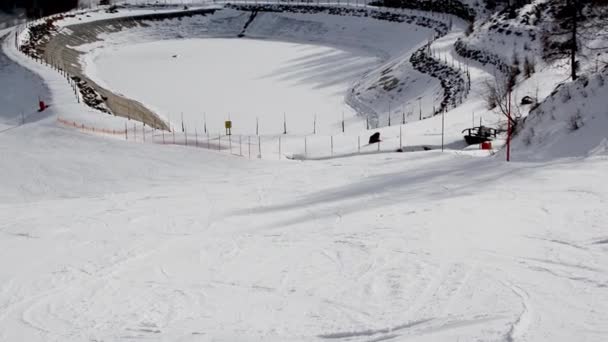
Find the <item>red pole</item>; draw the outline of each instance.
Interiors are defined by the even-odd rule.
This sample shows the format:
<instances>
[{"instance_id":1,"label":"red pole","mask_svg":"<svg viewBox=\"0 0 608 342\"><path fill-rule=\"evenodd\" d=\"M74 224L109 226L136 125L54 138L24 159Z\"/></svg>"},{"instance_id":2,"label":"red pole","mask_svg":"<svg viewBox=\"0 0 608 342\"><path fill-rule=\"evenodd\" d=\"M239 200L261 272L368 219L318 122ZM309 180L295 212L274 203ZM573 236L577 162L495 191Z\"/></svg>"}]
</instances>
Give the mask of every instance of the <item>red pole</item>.
<instances>
[{"instance_id":1,"label":"red pole","mask_svg":"<svg viewBox=\"0 0 608 342\"><path fill-rule=\"evenodd\" d=\"M510 153L511 133L511 93L509 90L508 99L508 120L507 139L507 146L506 159L508 163L510 160Z\"/></svg>"}]
</instances>

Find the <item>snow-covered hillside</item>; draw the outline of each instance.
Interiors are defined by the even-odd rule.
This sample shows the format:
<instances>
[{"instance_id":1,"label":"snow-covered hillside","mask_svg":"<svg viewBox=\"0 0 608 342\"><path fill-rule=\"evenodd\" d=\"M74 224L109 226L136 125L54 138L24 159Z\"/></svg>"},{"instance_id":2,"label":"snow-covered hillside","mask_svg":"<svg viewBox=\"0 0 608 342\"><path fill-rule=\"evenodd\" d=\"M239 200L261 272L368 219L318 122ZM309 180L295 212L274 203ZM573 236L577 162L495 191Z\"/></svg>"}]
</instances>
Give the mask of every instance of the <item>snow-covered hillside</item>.
<instances>
[{"instance_id":1,"label":"snow-covered hillside","mask_svg":"<svg viewBox=\"0 0 608 342\"><path fill-rule=\"evenodd\" d=\"M319 160L278 160L276 149L272 158L249 158L207 148L141 143L142 123L97 111L81 103L65 74L25 56L16 47L12 28L0 47L0 341L406 341L604 342L608 337L608 167L607 69L600 75L587 76L538 96L540 104L520 106L528 114L513 142L513 163L504 162L504 154L462 148L462 129L479 123L501 125L504 118L487 110L484 92L495 67L459 54L454 44L459 40L501 59L512 52L482 36L483 28L467 41L465 20L414 10L416 16L453 24L427 47L429 28L356 16L337 16L326 13L258 13L259 21L249 21L251 14L230 7L208 17L174 19L135 25L128 19L122 29L100 26L89 36L81 38L88 73L113 91L129 93L162 113L179 111L185 91L169 72L178 73L191 85L201 67L195 65L200 47L221 49L205 39L229 32L231 42L253 44L245 57L259 63L260 72L281 61L279 52L294 64L311 63L297 75L300 85L278 90L309 97L309 108L327 106L326 99L345 98L344 88L371 83L389 74L403 83L401 93L374 88L368 91L411 107L407 125L400 124L398 111L392 126L370 131L352 125L346 135L335 125L330 135L282 135L283 153L301 154L307 140L309 152L324 152ZM440 72L466 74L471 90L443 115L416 118L420 93L439 94L438 80L413 69L409 56L422 52ZM68 33L72 24L153 14L158 8L121 9L116 13L94 12L63 19L59 35ZM514 93L529 94L537 82L555 83L560 72L547 64L529 78L519 77ZM372 145L356 156L357 138L382 132L382 154ZM314 91L319 80L341 85L340 95ZM222 62L207 72L211 82L220 83ZM324 59L313 82L301 81L320 59ZM405 147L421 152L393 153L402 133ZM276 146L274 137L264 136L264 154ZM268 98L252 98L251 108L263 108ZM120 132L115 135L83 128L80 124ZM388 101L368 102L382 114ZM352 70L336 61L331 56L348 57ZM260 84L276 87L282 84L271 77ZM237 86L232 101L247 97ZM438 150L444 126L446 151ZM146 127L149 137L166 133ZM51 106L38 113L39 99ZM247 72L229 74L236 82ZM324 153L330 142L337 155ZM152 94L152 81L163 90ZM333 65L334 75L321 72ZM391 10L396 17L410 12Z\"/></svg>"},{"instance_id":2,"label":"snow-covered hillside","mask_svg":"<svg viewBox=\"0 0 608 342\"><path fill-rule=\"evenodd\" d=\"M608 94L607 76L604 72L590 77L583 77L575 82L563 84L558 88L531 113L523 124L523 129L518 135L514 142L514 147L519 158L541 159L551 159L567 157L582 157L592 155L608 155L608 112L606 108L606 101Z\"/></svg>"},{"instance_id":3,"label":"snow-covered hillside","mask_svg":"<svg viewBox=\"0 0 608 342\"><path fill-rule=\"evenodd\" d=\"M40 77L23 67L16 64L4 54L0 54L0 86L0 102L2 105L0 119L0 128L5 125L10 126L16 125L24 121L27 122L35 121L47 115L46 113L40 114L36 112L39 97L46 97L49 91ZM1 36L0 40L5 40Z\"/></svg>"},{"instance_id":4,"label":"snow-covered hillside","mask_svg":"<svg viewBox=\"0 0 608 342\"><path fill-rule=\"evenodd\" d=\"M462 56L476 60L481 66L495 75L498 80L495 84L506 84L512 77L513 87L512 95L513 115L523 118L515 138L516 155L523 159L551 159L563 157L581 157L602 152L608 129L604 113L606 89L604 85L605 71L605 61L607 57L605 26L599 18L606 15L606 9L589 10L587 2L578 9L586 15L580 17L577 56L577 73L584 76L571 84L571 60L565 48L560 48L561 58L547 57L555 52L548 51L552 45L549 41L558 34L550 30L555 30L559 9L565 6L563 2L541 0L518 6L512 11L506 7L489 15L483 16L473 25L471 34L460 39L455 46L458 53ZM570 35L566 30L561 32L566 38Z\"/></svg>"}]
</instances>

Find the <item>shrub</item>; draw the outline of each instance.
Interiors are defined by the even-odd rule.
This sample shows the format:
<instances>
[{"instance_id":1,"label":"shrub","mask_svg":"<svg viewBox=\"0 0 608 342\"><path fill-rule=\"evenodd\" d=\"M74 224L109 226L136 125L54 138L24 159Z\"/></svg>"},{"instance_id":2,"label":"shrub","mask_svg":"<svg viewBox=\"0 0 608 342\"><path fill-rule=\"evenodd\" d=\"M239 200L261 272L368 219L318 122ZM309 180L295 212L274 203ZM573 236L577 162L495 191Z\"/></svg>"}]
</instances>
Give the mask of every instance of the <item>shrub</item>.
<instances>
[{"instance_id":1,"label":"shrub","mask_svg":"<svg viewBox=\"0 0 608 342\"><path fill-rule=\"evenodd\" d=\"M583 126L582 115L581 117L580 111L577 111L577 113L575 115L571 116L569 123L569 127L571 131L575 131L579 129Z\"/></svg>"}]
</instances>

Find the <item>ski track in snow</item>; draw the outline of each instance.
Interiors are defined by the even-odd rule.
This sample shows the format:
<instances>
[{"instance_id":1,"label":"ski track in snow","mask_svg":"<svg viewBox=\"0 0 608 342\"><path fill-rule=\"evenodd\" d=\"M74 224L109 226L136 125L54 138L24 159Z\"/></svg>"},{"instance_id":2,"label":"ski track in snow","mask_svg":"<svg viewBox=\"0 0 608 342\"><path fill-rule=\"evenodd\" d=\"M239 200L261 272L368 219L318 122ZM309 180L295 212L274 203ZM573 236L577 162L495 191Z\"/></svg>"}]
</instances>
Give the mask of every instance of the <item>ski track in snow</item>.
<instances>
[{"instance_id":1,"label":"ski track in snow","mask_svg":"<svg viewBox=\"0 0 608 342\"><path fill-rule=\"evenodd\" d=\"M0 135L0 188L0 340L55 341L161 340L344 341L545 341L605 341L608 306L606 233L608 182L601 182L608 171L606 159L600 157L551 163L503 163L497 159L436 152L376 155L312 162L246 160L199 149L126 143L57 127L52 117L64 110L75 117L86 117L81 107L70 107L62 91L65 81L39 69L48 84L53 102L49 115ZM407 128L421 136L431 134L437 123L432 118ZM21 67L11 66L11 73L26 73ZM453 122L470 122L468 113ZM9 99L12 105L26 103L24 99ZM15 56L4 43L2 54ZM12 113L1 122L15 120Z\"/></svg>"},{"instance_id":2,"label":"ski track in snow","mask_svg":"<svg viewBox=\"0 0 608 342\"><path fill-rule=\"evenodd\" d=\"M522 311L515 322L511 326L507 334L507 341L512 342L519 341L523 337L531 322L532 311L530 303L529 295L522 289L514 285L508 285L517 296L521 299L522 307Z\"/></svg>"}]
</instances>

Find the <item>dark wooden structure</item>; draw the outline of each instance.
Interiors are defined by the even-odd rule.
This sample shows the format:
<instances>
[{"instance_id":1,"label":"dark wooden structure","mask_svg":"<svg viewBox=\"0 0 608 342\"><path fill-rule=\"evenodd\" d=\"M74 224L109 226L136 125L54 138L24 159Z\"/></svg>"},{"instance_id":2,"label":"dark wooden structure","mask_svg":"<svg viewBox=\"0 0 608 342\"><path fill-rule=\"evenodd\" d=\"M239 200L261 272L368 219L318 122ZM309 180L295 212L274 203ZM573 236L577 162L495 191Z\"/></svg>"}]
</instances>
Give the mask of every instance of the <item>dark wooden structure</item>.
<instances>
[{"instance_id":1,"label":"dark wooden structure","mask_svg":"<svg viewBox=\"0 0 608 342\"><path fill-rule=\"evenodd\" d=\"M464 138L467 144L471 145L476 144L480 144L483 142L491 141L496 138L497 134L497 130L486 126L477 126L479 127L474 127L463 130L462 133L465 133Z\"/></svg>"}]
</instances>

